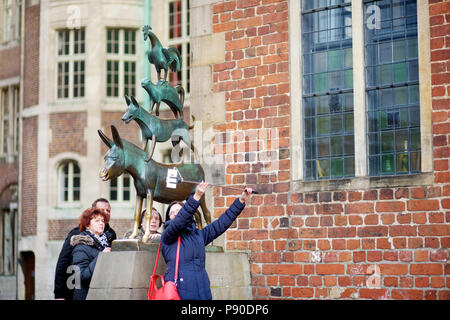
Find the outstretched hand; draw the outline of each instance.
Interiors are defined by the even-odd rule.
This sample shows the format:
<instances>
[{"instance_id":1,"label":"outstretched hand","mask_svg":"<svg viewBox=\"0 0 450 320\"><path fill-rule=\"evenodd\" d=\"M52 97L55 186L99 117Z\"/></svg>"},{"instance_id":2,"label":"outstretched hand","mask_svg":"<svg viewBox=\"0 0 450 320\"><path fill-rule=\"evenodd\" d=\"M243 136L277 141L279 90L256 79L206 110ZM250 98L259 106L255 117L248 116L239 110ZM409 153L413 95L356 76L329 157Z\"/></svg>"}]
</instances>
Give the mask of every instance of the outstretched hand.
<instances>
[{"instance_id":1,"label":"outstretched hand","mask_svg":"<svg viewBox=\"0 0 450 320\"><path fill-rule=\"evenodd\" d=\"M239 199L240 201L240 202L245 204L246 202L250 197L253 191L252 188L246 187L244 190L244 191L241 195Z\"/></svg>"},{"instance_id":2,"label":"outstretched hand","mask_svg":"<svg viewBox=\"0 0 450 320\"><path fill-rule=\"evenodd\" d=\"M208 185L208 183L203 181L202 182L198 184L196 189L195 192L194 196L193 196L196 201L200 201L201 198L204 194Z\"/></svg>"}]
</instances>

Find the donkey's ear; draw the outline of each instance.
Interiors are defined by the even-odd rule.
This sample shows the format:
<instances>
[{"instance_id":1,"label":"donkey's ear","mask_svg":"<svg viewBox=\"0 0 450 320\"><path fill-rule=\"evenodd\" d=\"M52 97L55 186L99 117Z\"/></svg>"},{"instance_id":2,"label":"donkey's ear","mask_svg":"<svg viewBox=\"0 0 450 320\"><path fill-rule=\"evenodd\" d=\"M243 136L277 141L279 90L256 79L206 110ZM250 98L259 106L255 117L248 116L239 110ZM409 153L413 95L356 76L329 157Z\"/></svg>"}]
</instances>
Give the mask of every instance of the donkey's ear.
<instances>
[{"instance_id":1,"label":"donkey's ear","mask_svg":"<svg viewBox=\"0 0 450 320\"><path fill-rule=\"evenodd\" d=\"M103 142L110 148L112 147L112 143L113 143L101 130L97 130L98 133Z\"/></svg>"},{"instance_id":2,"label":"donkey's ear","mask_svg":"<svg viewBox=\"0 0 450 320\"><path fill-rule=\"evenodd\" d=\"M113 137L114 144L118 146L122 149L123 149L123 144L119 134L115 126L111 125L111 129Z\"/></svg>"},{"instance_id":3,"label":"donkey's ear","mask_svg":"<svg viewBox=\"0 0 450 320\"><path fill-rule=\"evenodd\" d=\"M137 107L140 107L138 103L134 97L132 96L131 95L131 100L133 104Z\"/></svg>"},{"instance_id":4,"label":"donkey's ear","mask_svg":"<svg viewBox=\"0 0 450 320\"><path fill-rule=\"evenodd\" d=\"M131 102L129 97L126 95L124 96L126 101L127 105L130 105L130 101Z\"/></svg>"}]
</instances>

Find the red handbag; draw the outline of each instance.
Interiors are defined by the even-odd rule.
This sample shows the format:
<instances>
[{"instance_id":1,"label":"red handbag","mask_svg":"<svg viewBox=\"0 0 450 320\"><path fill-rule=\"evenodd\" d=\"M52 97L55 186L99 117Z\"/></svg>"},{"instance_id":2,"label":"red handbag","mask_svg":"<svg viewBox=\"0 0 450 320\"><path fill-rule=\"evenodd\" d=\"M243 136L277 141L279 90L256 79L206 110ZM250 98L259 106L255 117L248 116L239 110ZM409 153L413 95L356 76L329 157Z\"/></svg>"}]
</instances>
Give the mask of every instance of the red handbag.
<instances>
[{"instance_id":1,"label":"red handbag","mask_svg":"<svg viewBox=\"0 0 450 320\"><path fill-rule=\"evenodd\" d=\"M148 294L148 300L181 300L178 293L176 285L178 276L178 268L179 260L180 244L181 240L179 235L177 249L175 269L174 282L170 281L166 282L165 283L163 275L156 275L156 271L158 263L159 255L160 253L161 243L159 244L158 251L155 264L153 273L151 277L149 289ZM162 285L159 289L157 288L156 281L160 277Z\"/></svg>"}]
</instances>

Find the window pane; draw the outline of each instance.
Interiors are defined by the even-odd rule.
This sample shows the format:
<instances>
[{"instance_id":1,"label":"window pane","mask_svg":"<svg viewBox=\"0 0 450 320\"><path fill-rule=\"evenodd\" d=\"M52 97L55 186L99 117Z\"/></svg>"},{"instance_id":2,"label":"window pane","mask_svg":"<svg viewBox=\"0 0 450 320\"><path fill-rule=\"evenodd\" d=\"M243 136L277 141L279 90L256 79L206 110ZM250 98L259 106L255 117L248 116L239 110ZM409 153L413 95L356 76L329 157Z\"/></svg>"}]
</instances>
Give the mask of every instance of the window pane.
<instances>
[{"instance_id":1,"label":"window pane","mask_svg":"<svg viewBox=\"0 0 450 320\"><path fill-rule=\"evenodd\" d=\"M124 30L124 53L127 54L136 54L136 31L134 30Z\"/></svg>"},{"instance_id":2,"label":"window pane","mask_svg":"<svg viewBox=\"0 0 450 320\"><path fill-rule=\"evenodd\" d=\"M70 33L70 31L68 30L61 30L59 31L58 32L58 55L69 55Z\"/></svg>"},{"instance_id":3,"label":"window pane","mask_svg":"<svg viewBox=\"0 0 450 320\"><path fill-rule=\"evenodd\" d=\"M119 29L107 29L107 53L119 54Z\"/></svg>"},{"instance_id":4,"label":"window pane","mask_svg":"<svg viewBox=\"0 0 450 320\"><path fill-rule=\"evenodd\" d=\"M416 153L420 155L420 122L418 76L416 0L385 0L383 1L364 1L365 22L368 18L367 7L373 5L378 5L381 10L381 20L380 29L365 27L366 85L366 97L368 113L369 175L400 174L420 172L420 165Z\"/></svg>"},{"instance_id":5,"label":"window pane","mask_svg":"<svg viewBox=\"0 0 450 320\"><path fill-rule=\"evenodd\" d=\"M181 23L182 15L182 5L181 0L179 1L174 1L169 3L169 37L170 39L177 38L181 36L181 29L182 21Z\"/></svg>"},{"instance_id":6,"label":"window pane","mask_svg":"<svg viewBox=\"0 0 450 320\"><path fill-rule=\"evenodd\" d=\"M135 96L135 92L136 72L136 63L134 62L125 61L124 64L124 91L126 95L130 95Z\"/></svg>"},{"instance_id":7,"label":"window pane","mask_svg":"<svg viewBox=\"0 0 450 320\"><path fill-rule=\"evenodd\" d=\"M74 54L81 54L85 53L85 29L83 28L81 29L74 29Z\"/></svg>"},{"instance_id":8,"label":"window pane","mask_svg":"<svg viewBox=\"0 0 450 320\"><path fill-rule=\"evenodd\" d=\"M118 97L119 95L119 61L107 61L107 96L110 97Z\"/></svg>"},{"instance_id":9,"label":"window pane","mask_svg":"<svg viewBox=\"0 0 450 320\"><path fill-rule=\"evenodd\" d=\"M304 153L306 162L304 175L305 179L319 179L342 178L354 175L354 168L350 169L349 166L353 165L354 150L353 127L353 88L351 16L351 1L324 0L322 1L304 1L302 17L302 55L306 61L303 71L303 98L304 118L305 148ZM331 7L337 4L345 4L340 7Z\"/></svg>"},{"instance_id":10,"label":"window pane","mask_svg":"<svg viewBox=\"0 0 450 320\"><path fill-rule=\"evenodd\" d=\"M74 98L79 97L83 97L84 95L84 91L85 83L84 85L85 73L85 65L84 61L74 61L74 70L73 74L74 78L73 83L73 96Z\"/></svg>"},{"instance_id":11,"label":"window pane","mask_svg":"<svg viewBox=\"0 0 450 320\"><path fill-rule=\"evenodd\" d=\"M58 64L57 85L57 94L58 98L68 98L69 96L69 62L59 62Z\"/></svg>"},{"instance_id":12,"label":"window pane","mask_svg":"<svg viewBox=\"0 0 450 320\"><path fill-rule=\"evenodd\" d=\"M114 178L110 180L110 200L115 201L117 201L117 178Z\"/></svg>"}]
</instances>

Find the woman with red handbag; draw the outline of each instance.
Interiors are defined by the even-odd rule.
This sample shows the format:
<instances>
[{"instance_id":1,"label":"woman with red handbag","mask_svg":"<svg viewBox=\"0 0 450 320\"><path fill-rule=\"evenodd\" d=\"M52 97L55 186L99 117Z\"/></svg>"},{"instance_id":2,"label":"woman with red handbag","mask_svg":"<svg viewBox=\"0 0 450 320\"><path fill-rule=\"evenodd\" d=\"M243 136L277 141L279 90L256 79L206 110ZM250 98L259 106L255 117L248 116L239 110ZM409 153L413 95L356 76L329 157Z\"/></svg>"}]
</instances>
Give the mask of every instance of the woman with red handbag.
<instances>
[{"instance_id":1,"label":"woman with red handbag","mask_svg":"<svg viewBox=\"0 0 450 320\"><path fill-rule=\"evenodd\" d=\"M200 201L208 185L205 181L198 185L194 194L189 197L185 203L175 202L170 204L166 212L166 217L165 228L161 237L161 250L167 265L167 269L164 278L166 282L175 280L175 270L176 263L178 238L180 238L178 273L176 284L179 296L183 300L212 300L209 278L205 268L205 257L206 259L205 246L207 245L228 229L245 207L245 203L249 198L252 193L252 188L246 188L240 197L236 199L228 209L216 220L201 230L197 228L193 216L200 204Z\"/></svg>"}]
</instances>

